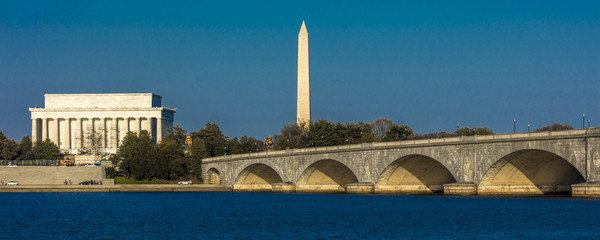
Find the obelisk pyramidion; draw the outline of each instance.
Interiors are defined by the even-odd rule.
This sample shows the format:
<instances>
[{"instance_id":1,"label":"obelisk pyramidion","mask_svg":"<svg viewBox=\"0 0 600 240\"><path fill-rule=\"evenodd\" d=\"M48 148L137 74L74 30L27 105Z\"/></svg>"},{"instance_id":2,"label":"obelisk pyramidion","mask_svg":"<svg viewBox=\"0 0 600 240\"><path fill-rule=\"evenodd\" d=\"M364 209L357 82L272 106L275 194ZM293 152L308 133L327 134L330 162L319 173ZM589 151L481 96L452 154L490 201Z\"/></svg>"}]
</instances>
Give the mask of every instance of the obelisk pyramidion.
<instances>
[{"instance_id":1,"label":"obelisk pyramidion","mask_svg":"<svg viewBox=\"0 0 600 240\"><path fill-rule=\"evenodd\" d=\"M310 91L309 63L309 57L308 34L304 21L303 20L298 36L298 78L297 101L297 124L300 125L303 123L306 124L305 127L308 127L308 123L310 122L311 118Z\"/></svg>"}]
</instances>

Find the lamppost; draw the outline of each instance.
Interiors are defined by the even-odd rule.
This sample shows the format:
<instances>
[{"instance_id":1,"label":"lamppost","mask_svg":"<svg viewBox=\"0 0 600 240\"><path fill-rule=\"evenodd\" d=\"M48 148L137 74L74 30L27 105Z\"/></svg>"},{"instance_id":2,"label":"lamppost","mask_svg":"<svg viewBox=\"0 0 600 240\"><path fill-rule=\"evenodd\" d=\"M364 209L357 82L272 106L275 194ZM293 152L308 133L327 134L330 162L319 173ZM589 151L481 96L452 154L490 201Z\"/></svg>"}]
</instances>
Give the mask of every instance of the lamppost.
<instances>
[{"instance_id":1,"label":"lamppost","mask_svg":"<svg viewBox=\"0 0 600 240\"><path fill-rule=\"evenodd\" d=\"M526 125L528 126L528 134L530 131L530 124Z\"/></svg>"},{"instance_id":2,"label":"lamppost","mask_svg":"<svg viewBox=\"0 0 600 240\"><path fill-rule=\"evenodd\" d=\"M513 122L513 133L516 133L516 119L514 119Z\"/></svg>"},{"instance_id":3,"label":"lamppost","mask_svg":"<svg viewBox=\"0 0 600 240\"><path fill-rule=\"evenodd\" d=\"M585 114L584 112L582 119L583 117L583 121L582 128L585 129Z\"/></svg>"},{"instance_id":4,"label":"lamppost","mask_svg":"<svg viewBox=\"0 0 600 240\"><path fill-rule=\"evenodd\" d=\"M460 136L459 128L459 124L457 122L457 130L456 131L458 136Z\"/></svg>"}]
</instances>

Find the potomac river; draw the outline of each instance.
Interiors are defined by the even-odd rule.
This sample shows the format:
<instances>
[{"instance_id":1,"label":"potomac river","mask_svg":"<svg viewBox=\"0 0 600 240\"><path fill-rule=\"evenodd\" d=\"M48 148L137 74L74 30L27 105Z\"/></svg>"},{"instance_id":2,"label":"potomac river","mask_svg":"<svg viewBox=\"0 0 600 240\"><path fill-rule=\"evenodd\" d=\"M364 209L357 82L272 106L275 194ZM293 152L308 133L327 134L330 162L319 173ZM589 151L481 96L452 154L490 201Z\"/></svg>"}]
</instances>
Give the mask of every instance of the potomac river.
<instances>
[{"instance_id":1,"label":"potomac river","mask_svg":"<svg viewBox=\"0 0 600 240\"><path fill-rule=\"evenodd\" d=\"M0 238L5 239L515 239L600 239L600 201L565 197L514 198L429 196L292 194L217 192L155 193L0 193L0 202L2 209L0 216Z\"/></svg>"}]
</instances>

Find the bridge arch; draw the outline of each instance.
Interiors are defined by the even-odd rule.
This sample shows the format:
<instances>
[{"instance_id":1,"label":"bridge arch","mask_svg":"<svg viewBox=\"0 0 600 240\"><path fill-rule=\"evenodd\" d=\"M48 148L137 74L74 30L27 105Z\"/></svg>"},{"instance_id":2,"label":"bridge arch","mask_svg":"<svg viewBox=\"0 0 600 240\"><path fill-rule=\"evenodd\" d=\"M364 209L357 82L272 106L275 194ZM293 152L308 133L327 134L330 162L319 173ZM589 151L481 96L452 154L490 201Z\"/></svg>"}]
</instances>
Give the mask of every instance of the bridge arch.
<instances>
[{"instance_id":1,"label":"bridge arch","mask_svg":"<svg viewBox=\"0 0 600 240\"><path fill-rule=\"evenodd\" d=\"M234 182L233 187L233 191L272 191L272 184L277 183L283 182L280 174L276 170L269 166L265 164L261 163L256 163L248 166L241 171Z\"/></svg>"},{"instance_id":2,"label":"bridge arch","mask_svg":"<svg viewBox=\"0 0 600 240\"><path fill-rule=\"evenodd\" d=\"M569 161L563 157L555 153L544 150L536 149L525 149L516 151L504 156L491 165L483 176L479 184L478 189L478 194L542 194L565 193L571 192L571 184L586 182L580 171Z\"/></svg>"},{"instance_id":3,"label":"bridge arch","mask_svg":"<svg viewBox=\"0 0 600 240\"><path fill-rule=\"evenodd\" d=\"M207 177L205 183L208 184L213 184L220 185L221 181L220 180L220 173L215 167L211 168L207 171Z\"/></svg>"},{"instance_id":4,"label":"bridge arch","mask_svg":"<svg viewBox=\"0 0 600 240\"><path fill-rule=\"evenodd\" d=\"M350 168L344 164L336 160L330 159L322 159L324 160L319 160L311 164L301 173L296 182L296 192L337 192L341 193L346 191L346 185L350 183L355 183L359 181L355 172Z\"/></svg>"},{"instance_id":5,"label":"bridge arch","mask_svg":"<svg viewBox=\"0 0 600 240\"><path fill-rule=\"evenodd\" d=\"M428 156L416 154L412 154L397 159L388 165L379 176L375 188L375 193L439 193L443 192L443 184L452 183L456 182L455 178L448 168L438 161Z\"/></svg>"}]
</instances>

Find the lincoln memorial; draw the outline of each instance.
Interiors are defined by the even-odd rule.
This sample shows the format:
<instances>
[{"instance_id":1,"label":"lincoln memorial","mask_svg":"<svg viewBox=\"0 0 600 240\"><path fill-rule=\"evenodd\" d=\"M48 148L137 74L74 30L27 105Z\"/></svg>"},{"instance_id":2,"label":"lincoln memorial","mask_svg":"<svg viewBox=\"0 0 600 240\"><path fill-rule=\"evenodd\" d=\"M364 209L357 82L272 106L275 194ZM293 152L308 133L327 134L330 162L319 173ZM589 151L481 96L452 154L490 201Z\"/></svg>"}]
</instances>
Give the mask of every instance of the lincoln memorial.
<instances>
[{"instance_id":1,"label":"lincoln memorial","mask_svg":"<svg viewBox=\"0 0 600 240\"><path fill-rule=\"evenodd\" d=\"M68 154L90 155L94 153L115 153L128 131L139 133L142 129L148 131L156 142L160 142L166 133L166 129L172 127L174 119L175 110L161 106L161 97L151 93L142 93L140 94L45 94L45 108L30 108L32 123L32 141L40 141L48 138L58 146L63 153Z\"/></svg>"}]
</instances>

